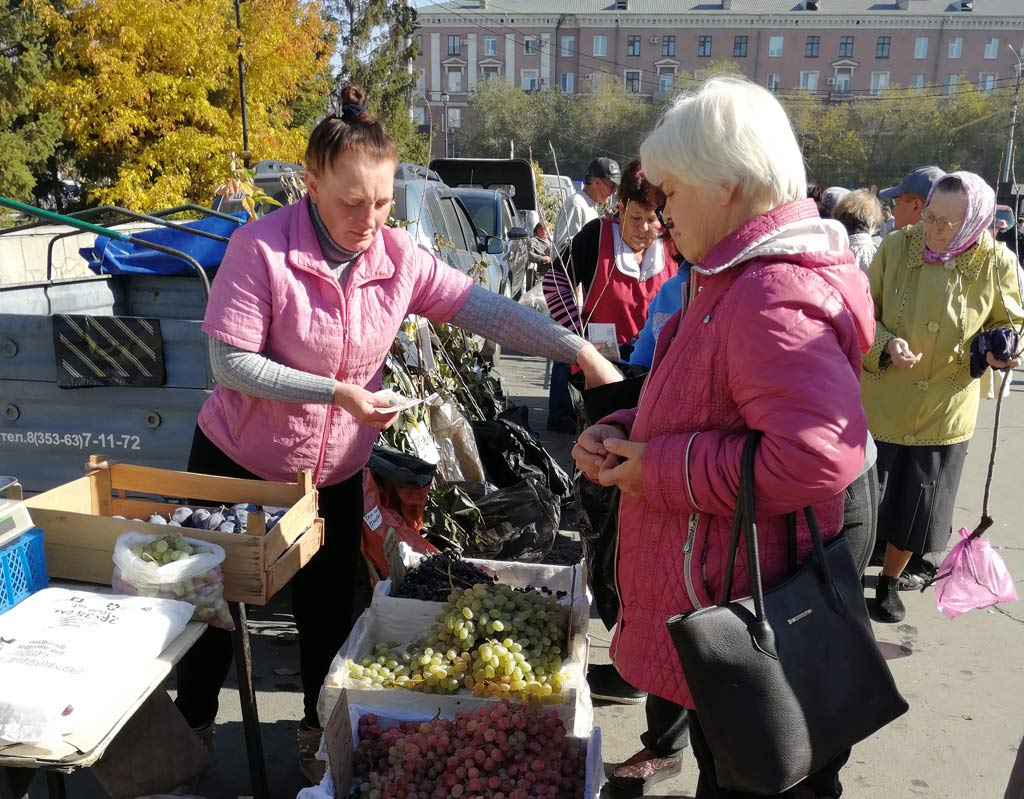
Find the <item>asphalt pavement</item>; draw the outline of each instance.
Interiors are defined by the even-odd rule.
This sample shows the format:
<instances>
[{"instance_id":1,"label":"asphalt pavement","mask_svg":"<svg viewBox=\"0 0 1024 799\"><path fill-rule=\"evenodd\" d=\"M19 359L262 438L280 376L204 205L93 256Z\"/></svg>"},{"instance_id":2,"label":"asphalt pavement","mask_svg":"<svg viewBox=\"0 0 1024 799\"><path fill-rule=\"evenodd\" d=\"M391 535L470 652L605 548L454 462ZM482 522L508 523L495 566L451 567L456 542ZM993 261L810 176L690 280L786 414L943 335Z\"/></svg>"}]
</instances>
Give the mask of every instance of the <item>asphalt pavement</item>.
<instances>
[{"instance_id":1,"label":"asphalt pavement","mask_svg":"<svg viewBox=\"0 0 1024 799\"><path fill-rule=\"evenodd\" d=\"M901 690L911 705L910 712L855 749L848 766L841 772L850 799L912 799L916 797L1000 799L1024 728L1024 604L1014 603L949 620L937 612L932 592L902 594L909 613L904 624L876 626L876 634ZM286 590L269 607L251 610L253 653L261 725L271 792L275 799L294 797L304 783L298 771L295 732L301 711L296 638ZM1003 406L998 459L990 506L995 525L988 535L1024 593L1024 510L1019 465L1024 457L1024 380L1018 380ZM212 799L232 799L250 795L240 713L233 679L222 690L216 738L216 761L200 780L194 793ZM531 409L531 423L553 455L567 467L572 436L546 432L547 363L541 359L505 354L499 367L508 396ZM996 402L983 401L976 435L971 447L959 493L955 524L971 528L979 521ZM598 705L594 720L602 729L605 762L619 763L641 748L639 737L645 727L643 706ZM686 754L681 775L658 786L656 796L693 797L697 778L694 759ZM105 795L88 772L78 772L67 779L71 799L90 799ZM591 623L591 663L607 663L610 632L595 618ZM45 782L37 778L29 791L32 799L45 797Z\"/></svg>"}]
</instances>

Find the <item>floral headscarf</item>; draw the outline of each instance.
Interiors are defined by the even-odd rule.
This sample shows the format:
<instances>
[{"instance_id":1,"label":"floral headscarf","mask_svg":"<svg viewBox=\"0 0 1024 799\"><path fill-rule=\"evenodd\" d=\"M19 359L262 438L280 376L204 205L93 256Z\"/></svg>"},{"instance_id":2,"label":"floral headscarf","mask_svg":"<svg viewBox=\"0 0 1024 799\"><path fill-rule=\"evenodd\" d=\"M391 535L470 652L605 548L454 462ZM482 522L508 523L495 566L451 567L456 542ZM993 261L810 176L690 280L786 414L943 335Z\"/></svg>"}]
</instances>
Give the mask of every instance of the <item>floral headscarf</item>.
<instances>
[{"instance_id":1,"label":"floral headscarf","mask_svg":"<svg viewBox=\"0 0 1024 799\"><path fill-rule=\"evenodd\" d=\"M926 207L941 185L952 179L957 179L962 186L966 197L966 213L960 230L943 252L935 253L925 246L924 260L931 263L940 263L952 260L976 244L980 236L991 226L995 212L995 195L993 189L977 174L965 171L957 171L946 175L934 184L927 198Z\"/></svg>"}]
</instances>

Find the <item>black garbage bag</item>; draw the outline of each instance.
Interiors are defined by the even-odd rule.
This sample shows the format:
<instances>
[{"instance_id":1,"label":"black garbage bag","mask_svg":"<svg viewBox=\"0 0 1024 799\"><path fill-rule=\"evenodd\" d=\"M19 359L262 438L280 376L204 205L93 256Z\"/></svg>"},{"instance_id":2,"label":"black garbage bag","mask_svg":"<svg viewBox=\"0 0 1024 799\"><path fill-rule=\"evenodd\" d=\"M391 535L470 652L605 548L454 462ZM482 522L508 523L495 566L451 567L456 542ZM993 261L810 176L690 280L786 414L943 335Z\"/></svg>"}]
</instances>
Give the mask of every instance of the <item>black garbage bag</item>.
<instances>
[{"instance_id":1,"label":"black garbage bag","mask_svg":"<svg viewBox=\"0 0 1024 799\"><path fill-rule=\"evenodd\" d=\"M595 606L602 621L609 629L616 623L620 603L615 584L615 559L618 528L619 488L599 485L577 472L574 479L573 492L576 504L577 522ZM639 367L627 367L625 381L591 389L583 389L582 375L570 377L570 389L581 430L618 410L635 407L638 403L647 370Z\"/></svg>"},{"instance_id":2,"label":"black garbage bag","mask_svg":"<svg viewBox=\"0 0 1024 799\"><path fill-rule=\"evenodd\" d=\"M560 500L539 481L528 478L514 485L500 489L475 502L482 517L482 523L464 547L464 555L493 559L535 562L542 560L550 551L554 543L560 519Z\"/></svg>"},{"instance_id":3,"label":"black garbage bag","mask_svg":"<svg viewBox=\"0 0 1024 799\"><path fill-rule=\"evenodd\" d=\"M396 485L411 488L422 488L431 485L438 466L388 446L374 446L368 462L368 467L377 475Z\"/></svg>"},{"instance_id":4,"label":"black garbage bag","mask_svg":"<svg viewBox=\"0 0 1024 799\"><path fill-rule=\"evenodd\" d=\"M559 499L568 497L571 492L571 483L567 474L547 452L527 426L527 408L512 407L493 420L473 422L473 428L478 450L489 482L501 488L511 487L528 478L545 487Z\"/></svg>"}]
</instances>

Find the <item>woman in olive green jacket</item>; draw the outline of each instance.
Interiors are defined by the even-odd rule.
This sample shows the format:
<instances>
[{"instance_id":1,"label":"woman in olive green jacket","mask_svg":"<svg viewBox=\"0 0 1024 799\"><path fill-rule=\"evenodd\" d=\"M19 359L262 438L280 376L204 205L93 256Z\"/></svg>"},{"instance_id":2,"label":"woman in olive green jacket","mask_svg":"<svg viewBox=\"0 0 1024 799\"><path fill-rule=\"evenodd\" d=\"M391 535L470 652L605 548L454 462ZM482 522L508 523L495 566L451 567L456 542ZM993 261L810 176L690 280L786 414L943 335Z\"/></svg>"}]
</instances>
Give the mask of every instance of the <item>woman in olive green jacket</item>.
<instances>
[{"instance_id":1,"label":"woman in olive green jacket","mask_svg":"<svg viewBox=\"0 0 1024 799\"><path fill-rule=\"evenodd\" d=\"M868 273L875 309L877 338L863 361L862 398L871 432L877 443L880 501L877 536L888 544L874 602L868 603L877 621L901 621L906 615L897 590L899 577L913 553L942 551L948 543L956 494L969 440L973 436L979 403L979 383L971 374L972 341L984 331L1021 326L1022 315L1020 287L1016 267L985 233L994 216L994 194L979 176L957 171L936 182L919 223L892 233L883 240ZM985 336L976 343L976 360L993 368L1015 368L1020 354L988 351Z\"/></svg>"}]
</instances>

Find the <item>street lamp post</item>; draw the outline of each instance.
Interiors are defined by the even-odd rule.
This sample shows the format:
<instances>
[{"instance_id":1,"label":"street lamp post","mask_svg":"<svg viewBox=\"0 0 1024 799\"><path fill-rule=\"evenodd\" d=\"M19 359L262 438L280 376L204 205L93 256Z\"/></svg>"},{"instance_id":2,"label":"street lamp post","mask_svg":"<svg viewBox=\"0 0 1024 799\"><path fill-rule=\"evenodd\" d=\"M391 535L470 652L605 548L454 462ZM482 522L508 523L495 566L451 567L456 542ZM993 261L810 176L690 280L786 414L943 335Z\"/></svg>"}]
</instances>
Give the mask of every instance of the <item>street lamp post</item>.
<instances>
[{"instance_id":1,"label":"street lamp post","mask_svg":"<svg viewBox=\"0 0 1024 799\"><path fill-rule=\"evenodd\" d=\"M1015 131L1017 122L1018 106L1022 76L1022 61L1015 47L1009 46L1017 61L1017 68L1016 85L1013 103L1009 136L1004 158L1001 180L1002 184L1007 184L1011 181Z\"/></svg>"},{"instance_id":2,"label":"street lamp post","mask_svg":"<svg viewBox=\"0 0 1024 799\"><path fill-rule=\"evenodd\" d=\"M236 19L237 37L238 69L242 127L243 162L247 169L250 164L251 153L249 147L245 76L245 67L243 49L243 41L240 8L241 0L234 0L234 6Z\"/></svg>"},{"instance_id":3,"label":"street lamp post","mask_svg":"<svg viewBox=\"0 0 1024 799\"><path fill-rule=\"evenodd\" d=\"M450 98L449 92L443 92L441 98L443 109L444 145L444 157L449 158L449 130L448 109L448 105Z\"/></svg>"}]
</instances>

